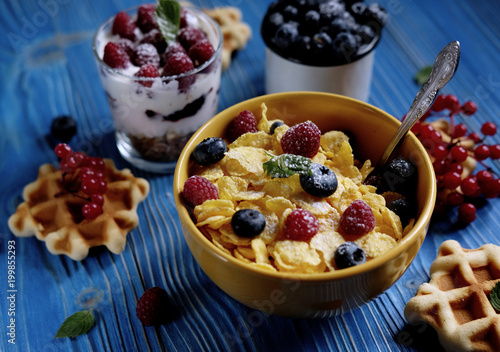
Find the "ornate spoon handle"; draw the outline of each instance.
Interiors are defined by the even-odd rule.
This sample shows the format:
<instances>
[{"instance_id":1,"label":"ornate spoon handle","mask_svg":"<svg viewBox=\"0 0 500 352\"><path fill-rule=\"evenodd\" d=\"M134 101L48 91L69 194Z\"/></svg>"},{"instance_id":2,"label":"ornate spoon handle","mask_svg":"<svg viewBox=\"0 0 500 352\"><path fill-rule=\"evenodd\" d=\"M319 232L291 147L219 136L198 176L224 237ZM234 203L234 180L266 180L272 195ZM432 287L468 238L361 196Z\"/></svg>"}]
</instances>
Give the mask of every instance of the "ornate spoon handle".
<instances>
[{"instance_id":1,"label":"ornate spoon handle","mask_svg":"<svg viewBox=\"0 0 500 352\"><path fill-rule=\"evenodd\" d=\"M434 63L429 79L418 92L407 114L399 128L386 148L381 158L378 163L378 167L381 171L384 169L394 151L404 137L413 126L429 109L432 105L439 91L454 75L458 66L460 54L460 45L458 41L454 41L445 46L438 55Z\"/></svg>"}]
</instances>

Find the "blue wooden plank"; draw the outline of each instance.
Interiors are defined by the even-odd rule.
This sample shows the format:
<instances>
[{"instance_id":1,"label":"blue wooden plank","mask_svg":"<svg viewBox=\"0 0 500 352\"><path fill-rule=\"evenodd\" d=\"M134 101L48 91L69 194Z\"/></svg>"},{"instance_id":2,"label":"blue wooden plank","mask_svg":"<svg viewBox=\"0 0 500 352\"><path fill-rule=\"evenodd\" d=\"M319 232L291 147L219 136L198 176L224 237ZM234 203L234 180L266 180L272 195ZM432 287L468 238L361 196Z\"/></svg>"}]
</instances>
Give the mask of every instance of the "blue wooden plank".
<instances>
[{"instance_id":1,"label":"blue wooden plank","mask_svg":"<svg viewBox=\"0 0 500 352\"><path fill-rule=\"evenodd\" d=\"M34 179L40 164L54 161L52 149L45 137L52 118L61 114L69 114L78 120L79 132L72 142L75 147L86 147L91 154L113 158L119 167L131 167L118 154L111 128L111 119L90 48L93 32L102 21L120 10L143 2L129 0L101 1L26 0L21 2L7 1L0 4L0 28L5 35L0 37L0 114L3 123L0 135L0 279L4 288L7 282L6 242L15 239L17 254L16 345L7 342L8 307L4 299L0 305L0 350L8 351L116 351L124 349L146 351L179 351L192 350L225 351L307 350L316 351L401 351L424 350L438 342L431 328L421 329L407 325L403 315L404 305L415 293L418 286L429 279L429 269L440 243L449 238L457 239L464 247L475 248L486 242L500 243L495 231L499 227L500 209L498 199L490 200L478 210L478 219L465 228L452 227L447 221L433 221L423 247L408 270L394 286L368 305L339 317L313 320L288 319L258 313L234 301L213 284L197 265L183 239L172 195L173 176L158 176L132 168L134 174L149 179L152 193L139 208L140 226L129 234L125 251L119 256L98 248L82 263L50 254L43 243L31 238L13 238L5 222L20 201L23 186ZM477 101L479 109L476 116L462 120L471 129L478 130L483 123L491 120L500 123L500 81L497 60L500 49L500 4L496 1L471 2L435 1L392 2L382 1L392 16L377 50L370 102L399 118L405 113L418 89L413 77L417 70L433 61L438 51L450 40L460 40L462 47L461 62L456 76L442 91ZM230 69L223 74L219 110L264 93L264 45L259 32L260 21L270 1L214 0L199 0L192 3L208 7L231 5L242 9L244 20L252 26L253 36L246 48L235 57ZM156 285L165 288L171 297L174 315L170 322L157 328L143 327L135 316L135 303L146 289ZM96 325L88 334L74 339L55 339L54 335L64 318L84 307L78 297L89 292L103 295L95 307ZM490 143L500 143L499 135L491 137ZM492 164L498 173L499 162Z\"/></svg>"}]
</instances>

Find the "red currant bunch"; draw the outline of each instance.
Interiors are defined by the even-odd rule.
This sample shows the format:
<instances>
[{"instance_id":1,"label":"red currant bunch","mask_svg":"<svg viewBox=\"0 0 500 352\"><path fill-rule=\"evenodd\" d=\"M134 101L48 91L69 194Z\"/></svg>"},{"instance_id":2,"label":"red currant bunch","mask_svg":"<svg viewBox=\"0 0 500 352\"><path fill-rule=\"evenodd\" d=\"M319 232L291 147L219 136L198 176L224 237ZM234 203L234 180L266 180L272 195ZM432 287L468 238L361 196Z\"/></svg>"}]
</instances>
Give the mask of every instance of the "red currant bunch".
<instances>
[{"instance_id":1,"label":"red currant bunch","mask_svg":"<svg viewBox=\"0 0 500 352\"><path fill-rule=\"evenodd\" d=\"M67 192L86 200L82 208L82 214L85 218L90 220L94 219L102 213L102 209L104 202L104 195L107 190L107 183L105 179L105 164L103 158L88 156L81 152L73 152L72 148L66 143L61 143L56 146L54 151L59 160L59 164L63 177L62 184Z\"/></svg>"},{"instance_id":2,"label":"red currant bunch","mask_svg":"<svg viewBox=\"0 0 500 352\"><path fill-rule=\"evenodd\" d=\"M483 124L479 132L469 132L467 126L457 120L459 116L469 117L477 113L477 104L472 101L467 101L462 104L456 95L438 95L430 110L413 126L412 131L419 139L425 147L433 162L438 185L438 195L435 209L435 213L444 213L455 207L458 207L458 220L463 223L469 223L475 220L476 210L474 199L480 196L487 198L494 198L500 196L500 180L485 162L486 159L496 160L500 158L500 144L486 144L487 137L495 135L498 127L492 122L487 122ZM483 168L474 174L475 169L478 164Z\"/></svg>"}]
</instances>

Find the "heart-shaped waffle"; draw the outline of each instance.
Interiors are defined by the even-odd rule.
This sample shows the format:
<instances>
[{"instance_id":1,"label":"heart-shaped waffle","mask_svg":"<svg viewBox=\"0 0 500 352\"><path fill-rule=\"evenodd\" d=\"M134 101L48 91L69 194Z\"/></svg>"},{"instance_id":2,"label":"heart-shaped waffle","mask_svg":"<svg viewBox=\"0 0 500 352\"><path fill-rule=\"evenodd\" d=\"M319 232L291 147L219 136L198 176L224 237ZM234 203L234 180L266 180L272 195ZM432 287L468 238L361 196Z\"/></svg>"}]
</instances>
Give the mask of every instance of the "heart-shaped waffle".
<instances>
[{"instance_id":1,"label":"heart-shaped waffle","mask_svg":"<svg viewBox=\"0 0 500 352\"><path fill-rule=\"evenodd\" d=\"M75 260L81 260L87 257L90 248L105 245L112 253L119 254L124 250L126 243L126 235L138 225L137 205L145 199L149 192L149 184L144 178L136 178L129 169L117 170L112 160L104 158L105 166L104 176L107 183L107 190L104 197L103 213L93 220L85 219L82 214L82 207L88 201L66 191L61 182L62 178L62 172L50 164L45 164L40 167L37 180L25 186L23 193L23 201L8 221L9 228L17 237L27 237L35 235L38 239L45 242L48 249L52 254L64 254Z\"/></svg>"},{"instance_id":2,"label":"heart-shaped waffle","mask_svg":"<svg viewBox=\"0 0 500 352\"><path fill-rule=\"evenodd\" d=\"M490 294L493 288L500 279L500 247L492 244L487 244L475 249L463 249L457 241L447 240L441 244L438 255L430 269L431 278L429 283L425 283L420 286L415 296L407 304L404 312L406 320L411 323L426 322L436 330L441 344L448 351L500 351L500 315L493 307L489 299Z\"/></svg>"}]
</instances>

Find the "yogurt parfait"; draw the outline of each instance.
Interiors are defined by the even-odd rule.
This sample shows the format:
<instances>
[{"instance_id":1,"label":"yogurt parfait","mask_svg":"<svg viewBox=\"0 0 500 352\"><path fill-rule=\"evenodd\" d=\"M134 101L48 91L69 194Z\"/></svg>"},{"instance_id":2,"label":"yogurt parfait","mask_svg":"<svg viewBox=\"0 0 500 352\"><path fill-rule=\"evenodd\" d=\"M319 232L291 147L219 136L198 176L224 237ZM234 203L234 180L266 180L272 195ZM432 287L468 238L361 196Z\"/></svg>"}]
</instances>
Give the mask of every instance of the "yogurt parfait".
<instances>
[{"instance_id":1,"label":"yogurt parfait","mask_svg":"<svg viewBox=\"0 0 500 352\"><path fill-rule=\"evenodd\" d=\"M221 60L222 36L219 25L201 10L190 7L181 7L176 1L161 1L157 4L147 4L120 12L102 24L95 35L93 47L99 74L109 105L116 131L117 146L122 156L137 167L154 172L171 172L175 169L176 161L185 144L192 134L217 112L221 72Z\"/></svg>"}]
</instances>

